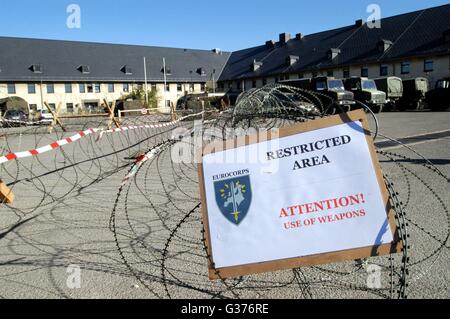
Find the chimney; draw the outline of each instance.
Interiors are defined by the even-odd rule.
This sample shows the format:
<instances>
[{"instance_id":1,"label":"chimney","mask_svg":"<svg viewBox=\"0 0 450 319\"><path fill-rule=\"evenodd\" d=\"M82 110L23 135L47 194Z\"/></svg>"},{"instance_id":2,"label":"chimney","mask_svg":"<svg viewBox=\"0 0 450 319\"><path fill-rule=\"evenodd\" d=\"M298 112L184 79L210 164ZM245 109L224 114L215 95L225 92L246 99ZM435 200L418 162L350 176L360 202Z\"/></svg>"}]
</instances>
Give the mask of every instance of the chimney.
<instances>
[{"instance_id":1,"label":"chimney","mask_svg":"<svg viewBox=\"0 0 450 319\"><path fill-rule=\"evenodd\" d=\"M289 33L281 33L279 36L279 41L281 44L285 44L291 40L291 34Z\"/></svg>"},{"instance_id":2,"label":"chimney","mask_svg":"<svg viewBox=\"0 0 450 319\"><path fill-rule=\"evenodd\" d=\"M301 33L297 33L295 38L297 39L295 40L302 40L304 37L305 36Z\"/></svg>"},{"instance_id":3,"label":"chimney","mask_svg":"<svg viewBox=\"0 0 450 319\"><path fill-rule=\"evenodd\" d=\"M355 21L355 26L357 27L361 27L365 24L364 20L360 19Z\"/></svg>"},{"instance_id":4,"label":"chimney","mask_svg":"<svg viewBox=\"0 0 450 319\"><path fill-rule=\"evenodd\" d=\"M327 55L329 60L334 60L341 52L341 50L336 48L332 48L328 51Z\"/></svg>"},{"instance_id":5,"label":"chimney","mask_svg":"<svg viewBox=\"0 0 450 319\"><path fill-rule=\"evenodd\" d=\"M383 53L390 49L390 48L393 44L393 42L388 40L383 39L377 43L377 47L379 52Z\"/></svg>"},{"instance_id":6,"label":"chimney","mask_svg":"<svg viewBox=\"0 0 450 319\"><path fill-rule=\"evenodd\" d=\"M266 41L265 45L266 47L271 49L275 47L275 42L272 40L268 41Z\"/></svg>"}]
</instances>

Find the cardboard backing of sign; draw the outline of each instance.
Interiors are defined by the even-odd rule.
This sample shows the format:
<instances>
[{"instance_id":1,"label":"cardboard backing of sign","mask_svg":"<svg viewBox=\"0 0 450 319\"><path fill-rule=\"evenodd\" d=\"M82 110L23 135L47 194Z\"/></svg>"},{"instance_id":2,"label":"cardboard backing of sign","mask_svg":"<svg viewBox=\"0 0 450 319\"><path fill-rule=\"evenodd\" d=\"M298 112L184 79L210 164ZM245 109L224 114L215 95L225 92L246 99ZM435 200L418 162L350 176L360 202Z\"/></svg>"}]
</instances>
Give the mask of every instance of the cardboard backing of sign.
<instances>
[{"instance_id":1,"label":"cardboard backing of sign","mask_svg":"<svg viewBox=\"0 0 450 319\"><path fill-rule=\"evenodd\" d=\"M397 225L395 219L395 212L391 204L389 194L384 181L383 175L371 134L367 117L363 110L355 111L308 122L296 124L290 127L280 129L279 135L272 137L270 133L262 135L258 138L245 136L238 138L234 142L229 141L209 145L198 151L198 169L202 211L206 244L209 256L211 256L209 262L209 278L213 280L237 277L255 274L282 270L293 269L301 267L335 263L391 254L402 252L403 245L399 235ZM225 268L215 269L212 252L209 222L206 199L205 183L203 171L203 156L235 148L238 146L251 145L254 141L263 142L272 140L274 138L281 138L302 133L353 122L360 121L363 126L377 178L384 202L390 226L394 236L394 243L361 248L302 257L251 264Z\"/></svg>"}]
</instances>

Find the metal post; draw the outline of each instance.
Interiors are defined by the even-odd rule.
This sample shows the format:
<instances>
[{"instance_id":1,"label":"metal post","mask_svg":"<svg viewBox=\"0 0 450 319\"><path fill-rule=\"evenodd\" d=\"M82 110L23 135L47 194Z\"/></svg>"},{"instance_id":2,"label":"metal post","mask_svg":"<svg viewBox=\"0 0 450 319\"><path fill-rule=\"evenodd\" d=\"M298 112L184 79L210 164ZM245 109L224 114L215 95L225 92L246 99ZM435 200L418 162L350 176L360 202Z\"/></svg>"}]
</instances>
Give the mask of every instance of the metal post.
<instances>
[{"instance_id":1,"label":"metal post","mask_svg":"<svg viewBox=\"0 0 450 319\"><path fill-rule=\"evenodd\" d=\"M146 61L146 57L144 57L144 70L145 84L144 89L145 87L145 101L144 106L148 108L148 92L147 75L147 70Z\"/></svg>"},{"instance_id":2,"label":"metal post","mask_svg":"<svg viewBox=\"0 0 450 319\"><path fill-rule=\"evenodd\" d=\"M166 102L167 104L167 83L166 66L166 61L164 57L163 59L163 63L164 79L164 109L168 108L167 107Z\"/></svg>"}]
</instances>

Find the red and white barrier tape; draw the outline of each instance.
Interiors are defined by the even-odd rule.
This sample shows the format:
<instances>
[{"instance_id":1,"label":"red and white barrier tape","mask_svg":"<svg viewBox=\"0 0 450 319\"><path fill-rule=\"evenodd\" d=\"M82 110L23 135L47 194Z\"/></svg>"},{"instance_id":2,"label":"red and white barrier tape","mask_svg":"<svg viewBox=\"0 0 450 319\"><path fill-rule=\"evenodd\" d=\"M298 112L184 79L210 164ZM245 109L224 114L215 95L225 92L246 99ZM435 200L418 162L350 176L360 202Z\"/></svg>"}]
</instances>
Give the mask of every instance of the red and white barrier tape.
<instances>
[{"instance_id":1,"label":"red and white barrier tape","mask_svg":"<svg viewBox=\"0 0 450 319\"><path fill-rule=\"evenodd\" d=\"M191 115L179 119L179 120L172 122L151 125L133 126L126 127L108 130L102 129L101 128L91 129L81 132L71 137L60 140L48 145L35 149L27 151L11 153L4 156L0 157L0 164L19 159L36 156L59 148L66 145L77 141L86 136L98 133L101 133L97 141L106 133L115 133L124 132L132 130L143 129L153 129L164 128L176 125L182 121L192 117L195 117L203 114L203 112L200 113Z\"/></svg>"},{"instance_id":2,"label":"red and white barrier tape","mask_svg":"<svg viewBox=\"0 0 450 319\"><path fill-rule=\"evenodd\" d=\"M164 143L152 149L151 151L144 155L137 158L136 162L130 172L124 179L121 186L125 186L128 182L129 180L135 176L139 169L144 163L158 155L167 144L168 143Z\"/></svg>"},{"instance_id":3,"label":"red and white barrier tape","mask_svg":"<svg viewBox=\"0 0 450 319\"><path fill-rule=\"evenodd\" d=\"M6 163L6 162L15 160L39 155L59 148L63 146L77 141L86 136L97 133L101 129L90 129L79 133L71 137L60 140L48 145L36 149L28 150L30 151L11 153L4 156L0 157L0 164Z\"/></svg>"}]
</instances>

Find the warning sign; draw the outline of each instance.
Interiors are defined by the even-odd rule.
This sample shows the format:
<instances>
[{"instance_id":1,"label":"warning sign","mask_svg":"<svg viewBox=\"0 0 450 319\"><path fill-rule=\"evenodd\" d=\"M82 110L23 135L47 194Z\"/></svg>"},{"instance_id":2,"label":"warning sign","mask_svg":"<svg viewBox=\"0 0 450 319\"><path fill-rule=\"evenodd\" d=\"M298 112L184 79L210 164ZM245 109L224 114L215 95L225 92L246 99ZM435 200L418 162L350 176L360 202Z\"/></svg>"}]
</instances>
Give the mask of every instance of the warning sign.
<instances>
[{"instance_id":1,"label":"warning sign","mask_svg":"<svg viewBox=\"0 0 450 319\"><path fill-rule=\"evenodd\" d=\"M203 150L199 171L207 245L211 255L210 274L211 279L217 279L217 270L223 278L284 269L356 259L398 252L401 247L398 236L393 212L364 112L356 111L346 114L301 124L281 130L278 137L243 137L233 142L207 146Z\"/></svg>"}]
</instances>

